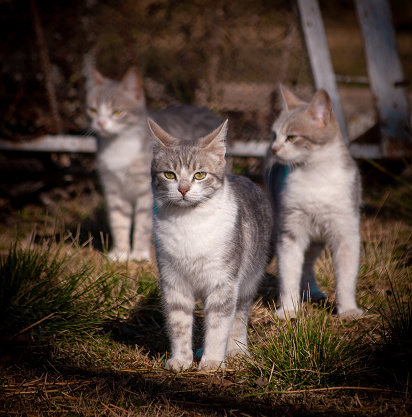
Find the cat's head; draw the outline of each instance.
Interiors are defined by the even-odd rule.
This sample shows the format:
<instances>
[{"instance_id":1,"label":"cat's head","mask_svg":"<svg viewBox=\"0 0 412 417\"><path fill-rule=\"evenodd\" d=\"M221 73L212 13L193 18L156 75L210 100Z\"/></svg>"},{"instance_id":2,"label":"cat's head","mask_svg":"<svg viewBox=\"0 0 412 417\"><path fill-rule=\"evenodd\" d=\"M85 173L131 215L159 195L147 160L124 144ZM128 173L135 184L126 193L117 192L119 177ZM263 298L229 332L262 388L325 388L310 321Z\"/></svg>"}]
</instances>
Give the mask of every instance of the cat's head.
<instances>
[{"instance_id":1,"label":"cat's head","mask_svg":"<svg viewBox=\"0 0 412 417\"><path fill-rule=\"evenodd\" d=\"M89 78L87 97L87 112L91 119L91 126L92 130L101 136L106 137L120 134L134 126L144 117L145 105L145 100L142 77L136 69L132 68L128 71L120 82L115 81L105 77L95 69L91 67Z\"/></svg>"},{"instance_id":2,"label":"cat's head","mask_svg":"<svg viewBox=\"0 0 412 417\"><path fill-rule=\"evenodd\" d=\"M153 148L152 173L152 181L156 202L160 208L173 206L184 207L195 207L211 198L224 184L226 162L225 161L227 126L227 121L207 136L194 140L177 139L166 132L158 125L149 119L149 125L151 133Z\"/></svg>"},{"instance_id":3,"label":"cat's head","mask_svg":"<svg viewBox=\"0 0 412 417\"><path fill-rule=\"evenodd\" d=\"M283 104L283 108L281 113L275 122L272 128L273 134L273 141L271 145L271 149L272 157L276 162L290 165L305 163L312 154L336 138L340 133L336 118L332 111L330 98L327 92L322 89L316 92L310 103L303 101L297 97L289 90L281 85L280 88Z\"/></svg>"}]
</instances>

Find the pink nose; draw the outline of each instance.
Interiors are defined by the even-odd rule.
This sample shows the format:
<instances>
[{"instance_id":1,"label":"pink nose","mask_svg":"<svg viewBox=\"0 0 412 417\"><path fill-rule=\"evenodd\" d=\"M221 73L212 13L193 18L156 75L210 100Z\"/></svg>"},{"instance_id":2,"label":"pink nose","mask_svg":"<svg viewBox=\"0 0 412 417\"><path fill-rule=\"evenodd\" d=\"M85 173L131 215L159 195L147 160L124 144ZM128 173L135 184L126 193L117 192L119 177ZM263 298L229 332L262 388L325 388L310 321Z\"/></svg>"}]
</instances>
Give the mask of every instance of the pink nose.
<instances>
[{"instance_id":1,"label":"pink nose","mask_svg":"<svg viewBox=\"0 0 412 417\"><path fill-rule=\"evenodd\" d=\"M106 121L101 119L100 120L99 118L98 123L101 128L105 128L106 124Z\"/></svg>"},{"instance_id":2,"label":"pink nose","mask_svg":"<svg viewBox=\"0 0 412 417\"><path fill-rule=\"evenodd\" d=\"M278 150L277 148L273 147L272 148L272 152L275 156L277 154Z\"/></svg>"},{"instance_id":3,"label":"pink nose","mask_svg":"<svg viewBox=\"0 0 412 417\"><path fill-rule=\"evenodd\" d=\"M189 190L189 188L188 187L180 186L179 185L178 191L183 195L181 196L185 196Z\"/></svg>"}]
</instances>

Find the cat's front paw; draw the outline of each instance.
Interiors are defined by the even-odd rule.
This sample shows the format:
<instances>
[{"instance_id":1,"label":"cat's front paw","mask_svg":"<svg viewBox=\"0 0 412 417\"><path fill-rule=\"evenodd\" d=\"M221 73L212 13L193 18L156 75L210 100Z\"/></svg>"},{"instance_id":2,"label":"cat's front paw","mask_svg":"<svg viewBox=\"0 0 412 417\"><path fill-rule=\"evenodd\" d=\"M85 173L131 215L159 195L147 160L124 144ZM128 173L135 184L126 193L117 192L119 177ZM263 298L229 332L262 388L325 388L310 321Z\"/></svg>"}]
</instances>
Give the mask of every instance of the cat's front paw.
<instances>
[{"instance_id":1,"label":"cat's front paw","mask_svg":"<svg viewBox=\"0 0 412 417\"><path fill-rule=\"evenodd\" d=\"M340 311L338 307L338 316L341 318L357 318L362 316L366 313L361 309L356 307L354 308L353 308L341 311Z\"/></svg>"},{"instance_id":2,"label":"cat's front paw","mask_svg":"<svg viewBox=\"0 0 412 417\"><path fill-rule=\"evenodd\" d=\"M131 253L129 258L134 261L140 262L143 261L151 261L151 257L150 250L141 251L135 250L134 249Z\"/></svg>"},{"instance_id":3,"label":"cat's front paw","mask_svg":"<svg viewBox=\"0 0 412 417\"><path fill-rule=\"evenodd\" d=\"M115 262L126 263L128 260L129 254L127 251L123 251L116 249L112 249L107 255L109 259L110 260Z\"/></svg>"},{"instance_id":4,"label":"cat's front paw","mask_svg":"<svg viewBox=\"0 0 412 417\"><path fill-rule=\"evenodd\" d=\"M226 366L224 362L225 361L211 360L204 360L202 359L199 364L198 369L199 370L215 370L224 369Z\"/></svg>"},{"instance_id":5,"label":"cat's front paw","mask_svg":"<svg viewBox=\"0 0 412 417\"><path fill-rule=\"evenodd\" d=\"M165 365L165 369L167 369L177 373L181 372L190 368L191 367L191 363L185 361L172 358L171 358L166 361Z\"/></svg>"},{"instance_id":6,"label":"cat's front paw","mask_svg":"<svg viewBox=\"0 0 412 417\"><path fill-rule=\"evenodd\" d=\"M273 314L275 318L277 318L281 320L289 320L297 317L297 313L295 309L291 310L289 309L285 309L282 307L278 308L277 308Z\"/></svg>"}]
</instances>

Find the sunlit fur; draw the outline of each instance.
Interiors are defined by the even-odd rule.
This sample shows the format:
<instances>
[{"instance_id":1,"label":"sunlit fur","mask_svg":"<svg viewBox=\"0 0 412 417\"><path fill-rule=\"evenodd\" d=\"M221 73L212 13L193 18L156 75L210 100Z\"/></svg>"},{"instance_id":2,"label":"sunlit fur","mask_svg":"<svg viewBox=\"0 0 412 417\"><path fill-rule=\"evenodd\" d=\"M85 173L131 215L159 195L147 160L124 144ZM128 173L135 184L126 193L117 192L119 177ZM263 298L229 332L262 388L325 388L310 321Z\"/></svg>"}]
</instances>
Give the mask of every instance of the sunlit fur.
<instances>
[{"instance_id":1,"label":"sunlit fur","mask_svg":"<svg viewBox=\"0 0 412 417\"><path fill-rule=\"evenodd\" d=\"M283 110L273 125L274 139L268 151L266 177L275 219L276 246L281 307L277 311L277 315L281 318L293 317L299 308L301 297L318 301L327 297L318 289L313 270L314 263L326 244L331 249L335 267L338 310L339 316L358 316L362 314L362 310L358 308L355 299L360 250L359 224L360 220L361 187L358 169L343 141L336 117L332 111L330 98L325 90L319 90L314 96L310 103L303 102L287 89L281 86L281 92L283 100ZM292 135L294 140L288 140Z\"/></svg>"},{"instance_id":2,"label":"sunlit fur","mask_svg":"<svg viewBox=\"0 0 412 417\"><path fill-rule=\"evenodd\" d=\"M154 123L150 122L153 141L152 181L157 211L154 223L156 254L159 271L163 303L171 345L171 355L166 364L166 368L176 371L189 368L193 361L192 338L193 313L197 297L202 301L205 315L205 330L204 349L199 368L212 369L225 368L225 356L247 352L247 323L250 306L270 256L270 242L273 226L270 204L263 192L249 180L243 177L226 176L225 171L225 155L226 123L205 137L195 140L186 140L174 138ZM167 179L163 172L175 172L175 179ZM198 172L207 173L203 179L197 180L194 175Z\"/></svg>"}]
</instances>

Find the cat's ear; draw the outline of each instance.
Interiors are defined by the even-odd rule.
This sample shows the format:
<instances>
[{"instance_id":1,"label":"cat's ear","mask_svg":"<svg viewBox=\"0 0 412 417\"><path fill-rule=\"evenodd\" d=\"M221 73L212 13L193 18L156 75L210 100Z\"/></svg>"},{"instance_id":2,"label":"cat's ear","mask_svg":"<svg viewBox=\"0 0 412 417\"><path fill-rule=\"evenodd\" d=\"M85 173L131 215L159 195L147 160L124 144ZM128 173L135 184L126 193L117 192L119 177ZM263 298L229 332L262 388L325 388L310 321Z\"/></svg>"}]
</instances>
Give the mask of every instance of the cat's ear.
<instances>
[{"instance_id":1,"label":"cat's ear","mask_svg":"<svg viewBox=\"0 0 412 417\"><path fill-rule=\"evenodd\" d=\"M90 78L92 82L96 85L101 85L105 83L106 82L106 78L96 69L94 67L90 67Z\"/></svg>"},{"instance_id":2,"label":"cat's ear","mask_svg":"<svg viewBox=\"0 0 412 417\"><path fill-rule=\"evenodd\" d=\"M323 127L327 126L331 118L332 110L331 100L328 94L324 89L320 89L315 95L310 103L308 111L311 116L317 123L319 127Z\"/></svg>"},{"instance_id":3,"label":"cat's ear","mask_svg":"<svg viewBox=\"0 0 412 417\"><path fill-rule=\"evenodd\" d=\"M121 88L125 91L133 96L136 100L140 100L143 96L144 92L143 85L143 79L141 75L135 67L131 67L124 76L121 81Z\"/></svg>"},{"instance_id":4,"label":"cat's ear","mask_svg":"<svg viewBox=\"0 0 412 417\"><path fill-rule=\"evenodd\" d=\"M148 118L148 123L154 149L161 149L173 147L177 144L178 140L169 134L165 131L156 123L152 119Z\"/></svg>"},{"instance_id":5,"label":"cat's ear","mask_svg":"<svg viewBox=\"0 0 412 417\"><path fill-rule=\"evenodd\" d=\"M200 139L201 145L201 146L206 147L212 144L213 143L222 142L224 145L226 140L227 134L228 124L228 120L227 120L223 123L217 128L212 132L206 136Z\"/></svg>"},{"instance_id":6,"label":"cat's ear","mask_svg":"<svg viewBox=\"0 0 412 417\"><path fill-rule=\"evenodd\" d=\"M293 93L282 84L281 83L279 87L282 99L282 108L287 111L297 107L303 106L303 105L307 104L306 102L300 99Z\"/></svg>"},{"instance_id":7,"label":"cat's ear","mask_svg":"<svg viewBox=\"0 0 412 417\"><path fill-rule=\"evenodd\" d=\"M215 153L220 154L224 158L226 151L226 143L228 124L228 120L223 123L216 129L208 135L200 139L200 143L202 147Z\"/></svg>"}]
</instances>

